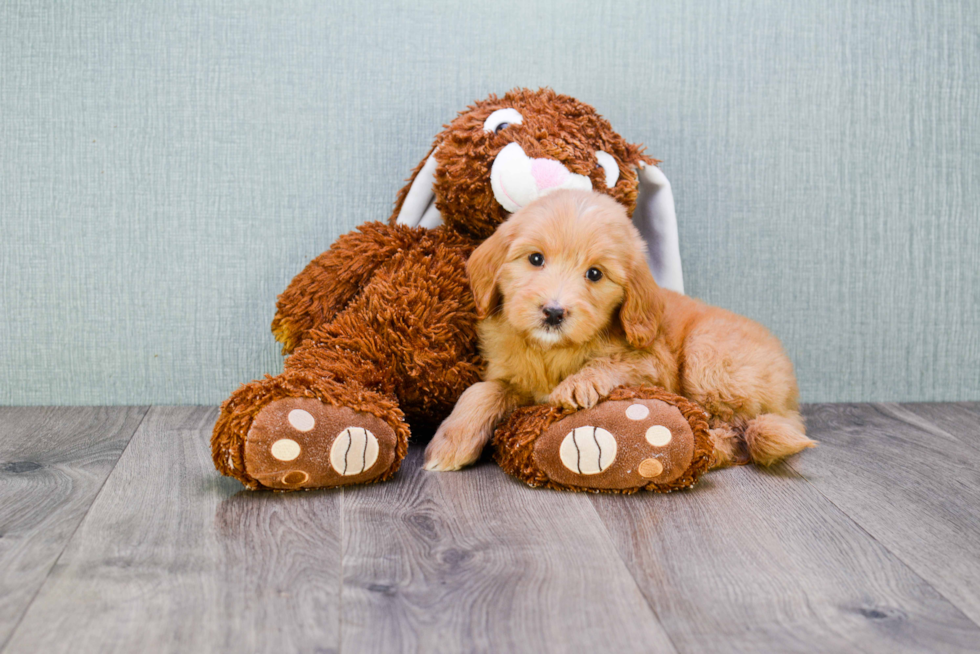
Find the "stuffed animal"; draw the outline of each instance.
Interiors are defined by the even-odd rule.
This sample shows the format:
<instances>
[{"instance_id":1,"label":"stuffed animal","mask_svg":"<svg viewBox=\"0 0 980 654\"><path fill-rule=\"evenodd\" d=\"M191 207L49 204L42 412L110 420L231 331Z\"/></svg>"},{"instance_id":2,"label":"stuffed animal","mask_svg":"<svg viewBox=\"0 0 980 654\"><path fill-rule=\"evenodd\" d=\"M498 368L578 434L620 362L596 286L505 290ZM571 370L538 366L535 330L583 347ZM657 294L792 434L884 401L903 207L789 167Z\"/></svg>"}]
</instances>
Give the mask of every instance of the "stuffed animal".
<instances>
[{"instance_id":1,"label":"stuffed animal","mask_svg":"<svg viewBox=\"0 0 980 654\"><path fill-rule=\"evenodd\" d=\"M552 91L519 89L475 103L446 126L399 195L389 222L370 222L343 236L299 273L279 298L272 329L288 357L282 374L244 384L224 402L211 439L215 467L251 489L297 490L381 481L394 475L406 453L410 425L435 425L449 414L461 392L479 379L483 365L477 351L476 314L464 267L471 252L513 212L547 192L561 188L590 189L610 195L626 207L648 244L649 263L660 286L683 292L673 197L666 179L640 147L627 142L590 106ZM622 418L601 405L563 419L614 431Z\"/></svg>"}]
</instances>

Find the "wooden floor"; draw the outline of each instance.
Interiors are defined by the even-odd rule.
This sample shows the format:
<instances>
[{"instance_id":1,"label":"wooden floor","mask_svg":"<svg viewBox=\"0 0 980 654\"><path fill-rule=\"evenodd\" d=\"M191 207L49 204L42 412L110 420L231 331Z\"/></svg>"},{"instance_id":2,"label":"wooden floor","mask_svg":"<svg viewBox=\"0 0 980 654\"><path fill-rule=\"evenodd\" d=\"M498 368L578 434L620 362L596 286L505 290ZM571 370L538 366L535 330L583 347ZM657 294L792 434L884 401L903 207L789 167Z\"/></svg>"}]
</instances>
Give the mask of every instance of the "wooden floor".
<instances>
[{"instance_id":1,"label":"wooden floor","mask_svg":"<svg viewBox=\"0 0 980 654\"><path fill-rule=\"evenodd\" d=\"M711 473L693 490L667 495L608 496L533 490L507 477L490 460L462 473L422 473L420 448L414 446L394 481L373 486L295 494L251 493L214 472L207 444L217 409L196 407L70 408L0 408L0 647L3 653L148 651L323 652L473 651L504 652L954 652L980 649L980 404L814 405L805 409L810 433L823 445L767 472L749 467Z\"/></svg>"}]
</instances>

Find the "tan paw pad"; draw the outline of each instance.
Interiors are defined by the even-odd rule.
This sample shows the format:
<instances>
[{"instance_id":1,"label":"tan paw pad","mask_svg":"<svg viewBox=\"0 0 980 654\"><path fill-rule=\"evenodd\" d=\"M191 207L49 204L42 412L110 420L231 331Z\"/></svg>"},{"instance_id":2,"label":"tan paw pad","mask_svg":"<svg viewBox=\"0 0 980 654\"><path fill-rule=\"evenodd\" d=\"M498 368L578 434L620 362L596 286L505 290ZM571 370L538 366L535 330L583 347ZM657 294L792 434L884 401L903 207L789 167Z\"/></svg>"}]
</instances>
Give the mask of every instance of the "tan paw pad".
<instances>
[{"instance_id":1,"label":"tan paw pad","mask_svg":"<svg viewBox=\"0 0 980 654\"><path fill-rule=\"evenodd\" d=\"M654 458L648 458L641 462L638 468L639 474L645 478L653 478L658 476L663 472L664 468L661 462Z\"/></svg>"},{"instance_id":2,"label":"tan paw pad","mask_svg":"<svg viewBox=\"0 0 980 654\"><path fill-rule=\"evenodd\" d=\"M345 476L356 475L369 470L377 460L379 448L377 439L371 431L358 427L349 427L338 434L331 448L330 457L331 464L338 473Z\"/></svg>"},{"instance_id":3,"label":"tan paw pad","mask_svg":"<svg viewBox=\"0 0 980 654\"><path fill-rule=\"evenodd\" d=\"M647 442L656 447L664 447L669 444L672 439L672 433L668 427L661 425L653 425L646 430L645 437Z\"/></svg>"},{"instance_id":4,"label":"tan paw pad","mask_svg":"<svg viewBox=\"0 0 980 654\"><path fill-rule=\"evenodd\" d=\"M301 447L295 440L284 438L274 442L270 448L270 452L274 458L280 461L291 461L296 459L301 453Z\"/></svg>"},{"instance_id":5,"label":"tan paw pad","mask_svg":"<svg viewBox=\"0 0 980 654\"><path fill-rule=\"evenodd\" d=\"M617 450L617 443L615 437L607 430L591 426L584 426L575 429L567 434L561 445L559 454L562 464L568 469L578 474L587 475L597 474L608 468L615 461Z\"/></svg>"},{"instance_id":6,"label":"tan paw pad","mask_svg":"<svg viewBox=\"0 0 980 654\"><path fill-rule=\"evenodd\" d=\"M304 483L309 479L309 475L303 471L295 470L283 475L282 482L288 486L298 486Z\"/></svg>"},{"instance_id":7,"label":"tan paw pad","mask_svg":"<svg viewBox=\"0 0 980 654\"><path fill-rule=\"evenodd\" d=\"M293 428L301 432L309 432L315 427L316 422L313 416L307 411L300 409L295 409L290 411L287 417L288 421Z\"/></svg>"},{"instance_id":8,"label":"tan paw pad","mask_svg":"<svg viewBox=\"0 0 980 654\"><path fill-rule=\"evenodd\" d=\"M650 413L649 408L642 404L636 403L637 404L632 404L625 410L626 417L632 420L637 421L646 419Z\"/></svg>"}]
</instances>

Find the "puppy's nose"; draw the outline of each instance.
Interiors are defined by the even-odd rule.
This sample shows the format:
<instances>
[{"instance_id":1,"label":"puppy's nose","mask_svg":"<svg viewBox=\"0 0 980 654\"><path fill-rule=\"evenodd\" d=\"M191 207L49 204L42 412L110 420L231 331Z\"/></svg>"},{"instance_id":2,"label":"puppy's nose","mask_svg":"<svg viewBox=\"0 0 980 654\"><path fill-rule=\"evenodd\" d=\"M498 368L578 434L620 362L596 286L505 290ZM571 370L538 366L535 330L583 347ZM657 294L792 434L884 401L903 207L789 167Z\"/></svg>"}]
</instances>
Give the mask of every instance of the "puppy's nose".
<instances>
[{"instance_id":1,"label":"puppy's nose","mask_svg":"<svg viewBox=\"0 0 980 654\"><path fill-rule=\"evenodd\" d=\"M566 313L564 308L555 304L550 304L543 307L542 310L545 316L544 322L550 326L559 326L563 321Z\"/></svg>"}]
</instances>

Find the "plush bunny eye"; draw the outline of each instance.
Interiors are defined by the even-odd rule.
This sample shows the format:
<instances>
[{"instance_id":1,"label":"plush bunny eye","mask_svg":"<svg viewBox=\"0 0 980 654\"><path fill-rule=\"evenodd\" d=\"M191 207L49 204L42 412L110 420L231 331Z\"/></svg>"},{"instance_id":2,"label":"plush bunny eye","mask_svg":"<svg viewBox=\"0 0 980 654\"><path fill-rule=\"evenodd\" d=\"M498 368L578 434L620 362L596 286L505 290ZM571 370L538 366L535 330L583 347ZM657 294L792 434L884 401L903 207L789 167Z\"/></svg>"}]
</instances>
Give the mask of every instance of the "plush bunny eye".
<instances>
[{"instance_id":1,"label":"plush bunny eye","mask_svg":"<svg viewBox=\"0 0 980 654\"><path fill-rule=\"evenodd\" d=\"M596 156L598 163L604 170L606 184L608 188L614 187L618 180L620 175L619 167L614 158L609 154L603 151L597 151Z\"/></svg>"},{"instance_id":2,"label":"plush bunny eye","mask_svg":"<svg viewBox=\"0 0 980 654\"><path fill-rule=\"evenodd\" d=\"M488 133L496 133L510 125L521 124L523 119L520 113L511 107L494 111L484 122L484 131Z\"/></svg>"}]
</instances>

